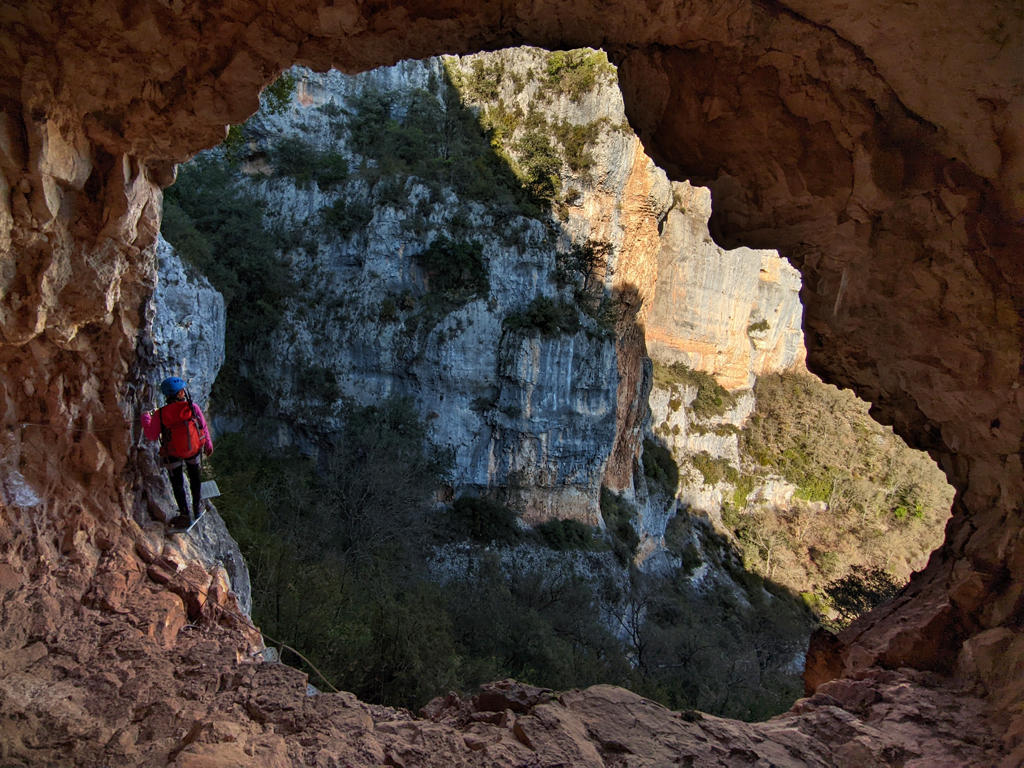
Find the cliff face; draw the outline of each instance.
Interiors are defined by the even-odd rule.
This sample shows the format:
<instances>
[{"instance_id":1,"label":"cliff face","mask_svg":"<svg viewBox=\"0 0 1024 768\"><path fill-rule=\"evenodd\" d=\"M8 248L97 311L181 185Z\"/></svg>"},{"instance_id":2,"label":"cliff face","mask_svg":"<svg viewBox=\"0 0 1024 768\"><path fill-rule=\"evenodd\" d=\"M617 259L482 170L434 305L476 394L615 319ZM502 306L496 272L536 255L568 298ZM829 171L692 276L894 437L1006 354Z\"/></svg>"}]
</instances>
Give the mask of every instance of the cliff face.
<instances>
[{"instance_id":1,"label":"cliff face","mask_svg":"<svg viewBox=\"0 0 1024 768\"><path fill-rule=\"evenodd\" d=\"M152 355L148 361L151 370L147 379L151 387L149 396L154 404L160 404L159 383L168 376L177 375L188 381L190 393L196 402L206 409L215 378L224 362L226 320L224 298L200 273L189 267L163 238L159 237L155 245L158 279L153 295L152 310L153 323L151 337Z\"/></svg>"},{"instance_id":2,"label":"cliff face","mask_svg":"<svg viewBox=\"0 0 1024 768\"><path fill-rule=\"evenodd\" d=\"M288 251L290 278L301 287L284 305L284 319L270 334L264 353L247 355L242 365L273 403L264 413L276 438L312 444L340 430L343 398L366 406L392 395L412 396L436 443L453 451L455 491L495 493L532 523L559 516L597 524L599 488L607 473L630 485L646 405L642 388L618 382L642 372L643 341L633 317L654 287L660 221L671 202L669 183L627 130L613 71L599 53L587 53L589 82L573 90L547 73L554 58L538 49L515 49L479 56L407 63L354 77L295 70L296 96L279 115L265 110L248 123L237 184L267 206L274 227L302 233L303 247ZM473 295L456 295L443 272L458 250L479 254ZM416 141L419 121L436 129L396 161L364 137L368 127ZM310 180L298 173L296 155L346 167L338 178ZM446 166L448 153L479 153L470 175L495 174L494 179L466 179ZM515 173L537 186L537 202L501 203L525 183ZM503 120L501 132L492 127L490 146L477 121L489 127ZM597 251L589 263L575 262L586 247ZM618 315L607 319L596 311L602 301ZM595 306L574 308L581 290ZM487 169L495 152L508 158Z\"/></svg>"},{"instance_id":3,"label":"cliff face","mask_svg":"<svg viewBox=\"0 0 1024 768\"><path fill-rule=\"evenodd\" d=\"M665 224L662 245L658 258L658 278L645 329L650 356L669 363L678 361L710 374L727 390L750 389L756 376L804 364L804 353L799 273L773 251L753 251L744 247L725 252L712 241L705 225L711 214L711 200L708 191L678 183L674 185L676 205Z\"/></svg>"},{"instance_id":4,"label":"cliff face","mask_svg":"<svg viewBox=\"0 0 1024 768\"><path fill-rule=\"evenodd\" d=\"M952 4L824 3L767 7L741 1L713 8L700 3L588 4L507 8L484 4L293 5L287 14L244 3L216 6L113 5L99 0L68 10L53 4L6 9L0 85L0 216L4 497L3 505L5 706L13 758L58 763L79 748L109 757L141 740L162 760L185 764L196 750L230 752L237 744L281 762L288 748L278 730L314 736L319 704L261 710L259 686L233 676L196 678L187 686L166 667L158 679L203 703L201 722L212 722L211 711L230 712L232 725L192 732L186 712L149 701L132 724L110 714L72 740L58 723L81 724L91 680L70 675L63 654L77 631L89 635L88 647L132 659L126 675L164 657L159 642L187 644L196 667L243 642L234 624L187 642L185 589L167 569L143 567L143 536L122 520L133 504L132 422L141 400L133 368L145 297L151 292L161 187L171 183L174 164L222 138L225 126L256 110L258 90L290 63L357 70L413 56L514 44L603 44L620 67L627 114L653 157L672 176L709 184L714 201L711 233L720 244L778 248L803 274L809 366L829 380L854 387L875 405L875 415L937 458L959 492L944 546L905 593L834 641L817 644L809 678L812 687L831 677L863 673L867 688L837 680L786 721L807 734L815 712L840 718L834 702L860 712L887 689L878 665L957 672L987 703L960 696L957 705L997 708L970 723L944 721L951 704L929 708L930 738L900 740L908 757L936 761L997 763L954 737L998 723L1004 755L1020 745L1019 682L1020 636L1023 469L1021 363L1022 88L1017 60L1021 23L1009 5L983 2L966 11ZM846 730L796 747L831 764L889 758ZM128 584L145 600L82 603L85 585ZM469 763L477 752L453 742L450 753ZM873 723L900 717L884 706ZM69 699L81 707L65 719Z\"/></svg>"},{"instance_id":5,"label":"cliff face","mask_svg":"<svg viewBox=\"0 0 1024 768\"><path fill-rule=\"evenodd\" d=\"M139 365L148 387L142 394L147 407L157 407L164 402L158 386L166 376L177 375L187 379L191 396L209 414L208 400L213 383L224 361L226 319L224 297L211 286L208 280L182 261L179 255L162 237L158 237L155 249L158 270L156 285L147 315L153 319L140 346ZM248 616L252 605L251 585L245 560L211 499L204 517L189 538L172 543L189 558L197 560L220 577L222 586L233 594L242 612ZM144 526L150 519L161 520L174 515L175 505L169 483L158 456L157 443L143 442L137 458L144 474L136 521Z\"/></svg>"}]
</instances>

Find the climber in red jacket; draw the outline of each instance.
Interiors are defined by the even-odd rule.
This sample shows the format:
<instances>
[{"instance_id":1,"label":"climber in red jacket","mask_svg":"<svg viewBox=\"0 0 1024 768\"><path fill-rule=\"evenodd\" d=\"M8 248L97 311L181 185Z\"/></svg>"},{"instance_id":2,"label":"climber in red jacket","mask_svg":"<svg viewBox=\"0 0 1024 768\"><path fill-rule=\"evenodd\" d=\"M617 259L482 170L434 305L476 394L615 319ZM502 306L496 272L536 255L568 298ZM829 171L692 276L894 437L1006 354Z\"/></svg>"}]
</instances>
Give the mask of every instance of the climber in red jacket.
<instances>
[{"instance_id":1,"label":"climber in red jacket","mask_svg":"<svg viewBox=\"0 0 1024 768\"><path fill-rule=\"evenodd\" d=\"M160 454L168 472L179 514L168 523L172 529L185 529L202 513L200 466L201 454L210 455L213 451L213 444L205 418L201 410L188 395L186 382L178 377L170 377L161 382L160 389L167 399L167 404L155 411L144 412L141 417L143 435L150 440L161 439ZM194 517L190 517L184 486L184 474L187 470L191 492Z\"/></svg>"}]
</instances>

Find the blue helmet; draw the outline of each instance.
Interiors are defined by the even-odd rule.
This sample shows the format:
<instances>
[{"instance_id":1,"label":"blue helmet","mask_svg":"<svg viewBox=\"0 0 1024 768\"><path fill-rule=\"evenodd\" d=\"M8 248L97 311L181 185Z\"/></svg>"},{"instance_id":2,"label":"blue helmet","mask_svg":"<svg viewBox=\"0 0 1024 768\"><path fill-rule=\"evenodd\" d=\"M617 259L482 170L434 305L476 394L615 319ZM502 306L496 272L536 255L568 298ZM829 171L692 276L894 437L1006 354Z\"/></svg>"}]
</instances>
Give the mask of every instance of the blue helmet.
<instances>
[{"instance_id":1,"label":"blue helmet","mask_svg":"<svg viewBox=\"0 0 1024 768\"><path fill-rule=\"evenodd\" d=\"M176 376L172 376L165 379L160 385L161 392L168 398L173 398L179 392L187 387L187 383L181 378Z\"/></svg>"}]
</instances>

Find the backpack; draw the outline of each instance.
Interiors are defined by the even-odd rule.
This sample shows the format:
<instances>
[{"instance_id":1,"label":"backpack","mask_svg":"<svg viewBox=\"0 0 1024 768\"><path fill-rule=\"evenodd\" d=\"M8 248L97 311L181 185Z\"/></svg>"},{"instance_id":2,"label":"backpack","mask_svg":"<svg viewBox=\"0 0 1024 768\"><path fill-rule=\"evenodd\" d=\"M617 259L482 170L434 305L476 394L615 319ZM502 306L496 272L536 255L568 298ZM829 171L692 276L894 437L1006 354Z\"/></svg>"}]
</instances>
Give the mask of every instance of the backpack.
<instances>
[{"instance_id":1,"label":"backpack","mask_svg":"<svg viewBox=\"0 0 1024 768\"><path fill-rule=\"evenodd\" d=\"M191 458L200 452L201 444L201 437L194 411L190 402L175 402L164 406L158 410L161 428L161 453L172 458L186 459Z\"/></svg>"}]
</instances>

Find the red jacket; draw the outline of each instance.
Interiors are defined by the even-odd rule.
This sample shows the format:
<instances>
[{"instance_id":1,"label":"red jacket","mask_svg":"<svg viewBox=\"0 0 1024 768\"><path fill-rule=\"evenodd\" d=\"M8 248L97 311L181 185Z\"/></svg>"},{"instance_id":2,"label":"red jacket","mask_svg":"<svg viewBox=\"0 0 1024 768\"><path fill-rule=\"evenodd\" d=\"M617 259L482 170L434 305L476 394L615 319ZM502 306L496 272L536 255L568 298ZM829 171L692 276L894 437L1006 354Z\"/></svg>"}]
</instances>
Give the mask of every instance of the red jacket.
<instances>
[{"instance_id":1,"label":"red jacket","mask_svg":"<svg viewBox=\"0 0 1024 768\"><path fill-rule=\"evenodd\" d=\"M158 440L161 436L161 424L158 411L152 412L142 412L141 421L144 437L149 440ZM203 452L208 455L213 453L213 445L206 420L202 411L198 404L193 404L194 413L198 422Z\"/></svg>"}]
</instances>

